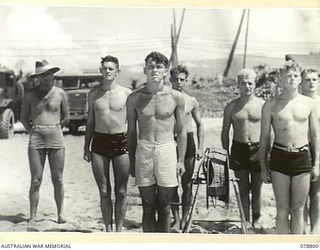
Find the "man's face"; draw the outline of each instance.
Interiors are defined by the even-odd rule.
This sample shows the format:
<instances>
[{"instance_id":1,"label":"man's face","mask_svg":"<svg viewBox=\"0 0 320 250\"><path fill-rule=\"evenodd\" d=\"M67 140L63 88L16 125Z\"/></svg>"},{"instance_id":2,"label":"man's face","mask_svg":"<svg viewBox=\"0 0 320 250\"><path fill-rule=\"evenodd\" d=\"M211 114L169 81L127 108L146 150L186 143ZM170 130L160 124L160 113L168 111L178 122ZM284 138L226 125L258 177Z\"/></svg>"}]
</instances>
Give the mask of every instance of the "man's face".
<instances>
[{"instance_id":1,"label":"man's face","mask_svg":"<svg viewBox=\"0 0 320 250\"><path fill-rule=\"evenodd\" d=\"M310 73L306 73L303 75L302 84L302 91L303 93L314 92L316 91L319 83L319 76L317 72L308 72Z\"/></svg>"},{"instance_id":2,"label":"man's face","mask_svg":"<svg viewBox=\"0 0 320 250\"><path fill-rule=\"evenodd\" d=\"M301 72L298 70L290 70L283 72L281 75L281 83L284 88L290 88L297 89L300 84L302 80L301 76Z\"/></svg>"},{"instance_id":3,"label":"man's face","mask_svg":"<svg viewBox=\"0 0 320 250\"><path fill-rule=\"evenodd\" d=\"M160 83L164 78L166 75L168 70L167 69L163 63L157 63L151 58L149 58L144 69L144 73L145 73L147 77L147 81L156 82Z\"/></svg>"},{"instance_id":4,"label":"man's face","mask_svg":"<svg viewBox=\"0 0 320 250\"><path fill-rule=\"evenodd\" d=\"M254 81L248 78L241 78L243 79L239 80L239 85L240 93L241 95L250 96L253 94L254 94L254 90L256 85Z\"/></svg>"},{"instance_id":5,"label":"man's face","mask_svg":"<svg viewBox=\"0 0 320 250\"><path fill-rule=\"evenodd\" d=\"M105 79L111 81L115 79L117 77L120 70L118 69L116 64L114 62L106 61L108 62L103 62L101 66L100 71Z\"/></svg>"},{"instance_id":6,"label":"man's face","mask_svg":"<svg viewBox=\"0 0 320 250\"><path fill-rule=\"evenodd\" d=\"M186 74L184 73L179 73L177 74L176 74L171 77L170 76L170 80L172 84L172 88L176 90L181 91L183 86L184 86L188 79L187 78Z\"/></svg>"},{"instance_id":7,"label":"man's face","mask_svg":"<svg viewBox=\"0 0 320 250\"><path fill-rule=\"evenodd\" d=\"M52 71L49 70L49 71L43 73L37 76L37 78L39 82L39 87L40 91L47 91L51 89L53 85L53 75Z\"/></svg>"}]
</instances>

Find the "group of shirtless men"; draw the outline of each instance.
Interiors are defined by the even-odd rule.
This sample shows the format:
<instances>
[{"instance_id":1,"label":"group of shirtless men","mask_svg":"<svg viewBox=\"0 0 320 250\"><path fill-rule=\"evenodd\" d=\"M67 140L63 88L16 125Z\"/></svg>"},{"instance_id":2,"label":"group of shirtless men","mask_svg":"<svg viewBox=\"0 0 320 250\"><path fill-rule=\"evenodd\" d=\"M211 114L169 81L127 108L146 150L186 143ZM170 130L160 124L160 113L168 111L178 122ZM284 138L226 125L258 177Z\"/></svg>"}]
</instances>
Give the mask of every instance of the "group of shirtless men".
<instances>
[{"instance_id":1,"label":"group of shirtless men","mask_svg":"<svg viewBox=\"0 0 320 250\"><path fill-rule=\"evenodd\" d=\"M134 92L116 83L120 70L118 58L111 56L102 57L100 68L102 76L101 84L90 91L88 99L88 118L86 127L83 159L91 163L94 177L100 193L100 205L106 231L112 231L114 217L115 230L121 233L127 207L127 186L129 175L134 177L141 196L143 213L142 220L143 232L170 232L171 228L179 231L186 223L192 200L192 178L195 160L203 157L204 127L200 117L199 104L197 100L184 92L184 86L188 80L189 73L186 67L180 65L169 70L171 86L165 83L169 63L167 57L158 52L151 52L145 59L144 73L146 77L146 84ZM238 75L239 97L228 104L224 111L223 126L221 136L222 147L227 150L231 162L230 167L239 181L240 195L247 223L254 227L261 227L261 183L272 183L277 206L276 225L277 232L283 234L301 234L306 232L306 224L310 213L311 233L319 234L319 173L319 134L317 107L319 100L316 91L319 80L318 70L310 69L302 70L296 62L288 61L280 70L280 82L281 92L274 98L266 102L254 95L256 73L250 69L241 69ZM30 135L29 140L28 153L31 176L31 184L29 193L30 205L30 224L36 224L36 214L45 161L48 155L58 215L57 223L66 223L63 213L63 173L65 154L62 129L69 122L69 109L66 93L60 88L53 86L54 73L60 70L44 60L36 63L35 72L30 76L39 82L38 86L26 94L22 103L21 118L23 124ZM115 202L114 207L111 199L110 160L113 166ZM179 205L178 185L180 176L182 188L182 217L179 216ZM196 144L193 133L193 120L196 125ZM232 145L230 150L230 135L231 125L233 132ZM307 206L307 198L310 193L310 206ZM174 220L171 225L171 209Z\"/></svg>"}]
</instances>

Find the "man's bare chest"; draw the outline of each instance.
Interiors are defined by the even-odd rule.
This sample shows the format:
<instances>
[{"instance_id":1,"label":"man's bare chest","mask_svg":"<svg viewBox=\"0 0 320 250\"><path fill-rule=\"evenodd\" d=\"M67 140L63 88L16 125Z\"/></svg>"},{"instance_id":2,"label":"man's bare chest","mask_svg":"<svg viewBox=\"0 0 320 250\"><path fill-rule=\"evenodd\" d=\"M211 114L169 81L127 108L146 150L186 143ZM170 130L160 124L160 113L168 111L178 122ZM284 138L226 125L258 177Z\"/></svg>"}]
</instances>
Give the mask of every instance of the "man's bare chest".
<instances>
[{"instance_id":1,"label":"man's bare chest","mask_svg":"<svg viewBox=\"0 0 320 250\"><path fill-rule=\"evenodd\" d=\"M127 97L128 96L123 93L119 92L110 92L112 93L107 93L101 96L97 96L94 102L94 107L96 111L100 112L117 111L117 112L125 110L126 101Z\"/></svg>"},{"instance_id":2,"label":"man's bare chest","mask_svg":"<svg viewBox=\"0 0 320 250\"><path fill-rule=\"evenodd\" d=\"M171 116L174 112L176 108L176 103L172 96L170 95L156 95L151 98L143 98L143 96L140 100L140 104L137 106L137 110L140 115L146 117L153 117L160 118L167 117Z\"/></svg>"}]
</instances>

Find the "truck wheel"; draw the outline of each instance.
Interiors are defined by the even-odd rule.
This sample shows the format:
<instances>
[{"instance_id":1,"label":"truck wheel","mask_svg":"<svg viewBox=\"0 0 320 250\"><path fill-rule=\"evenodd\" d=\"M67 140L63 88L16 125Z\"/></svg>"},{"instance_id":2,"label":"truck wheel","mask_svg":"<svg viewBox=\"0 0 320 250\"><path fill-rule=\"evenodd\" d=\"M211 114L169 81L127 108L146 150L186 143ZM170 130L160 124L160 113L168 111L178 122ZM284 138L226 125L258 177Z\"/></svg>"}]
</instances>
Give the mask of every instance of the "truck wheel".
<instances>
[{"instance_id":1,"label":"truck wheel","mask_svg":"<svg viewBox=\"0 0 320 250\"><path fill-rule=\"evenodd\" d=\"M70 134L76 134L78 132L79 126L77 124L73 123L69 123L68 127L70 132L72 133Z\"/></svg>"},{"instance_id":2,"label":"truck wheel","mask_svg":"<svg viewBox=\"0 0 320 250\"><path fill-rule=\"evenodd\" d=\"M0 139L7 139L12 137L14 133L14 122L15 124L14 114L12 110L10 109L5 109L3 113L0 116Z\"/></svg>"}]
</instances>

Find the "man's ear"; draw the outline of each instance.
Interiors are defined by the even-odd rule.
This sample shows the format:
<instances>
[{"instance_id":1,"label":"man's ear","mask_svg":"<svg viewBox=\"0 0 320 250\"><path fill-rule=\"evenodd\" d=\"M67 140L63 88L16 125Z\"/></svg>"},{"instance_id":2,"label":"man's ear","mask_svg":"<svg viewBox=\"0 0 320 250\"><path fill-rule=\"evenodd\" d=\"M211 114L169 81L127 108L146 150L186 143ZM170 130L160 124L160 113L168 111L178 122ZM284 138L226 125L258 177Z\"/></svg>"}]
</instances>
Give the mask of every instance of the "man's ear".
<instances>
[{"instance_id":1,"label":"man's ear","mask_svg":"<svg viewBox=\"0 0 320 250\"><path fill-rule=\"evenodd\" d=\"M164 72L164 76L166 76L168 72L168 68L166 68Z\"/></svg>"},{"instance_id":2,"label":"man's ear","mask_svg":"<svg viewBox=\"0 0 320 250\"><path fill-rule=\"evenodd\" d=\"M102 75L103 73L101 67L100 66L99 71Z\"/></svg>"},{"instance_id":3,"label":"man's ear","mask_svg":"<svg viewBox=\"0 0 320 250\"><path fill-rule=\"evenodd\" d=\"M144 65L143 71L146 76L147 72L146 74L147 70L145 66Z\"/></svg>"}]
</instances>

